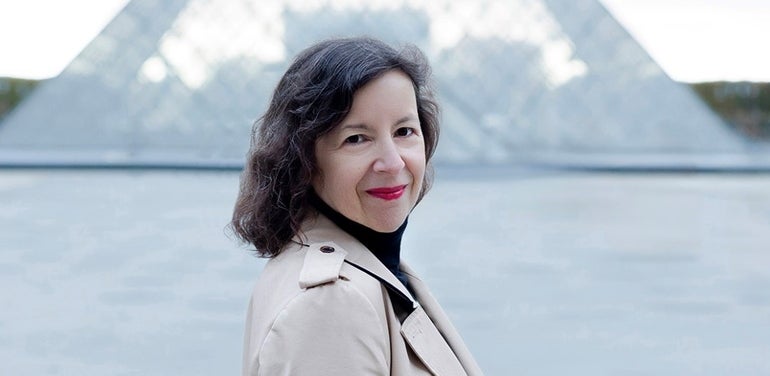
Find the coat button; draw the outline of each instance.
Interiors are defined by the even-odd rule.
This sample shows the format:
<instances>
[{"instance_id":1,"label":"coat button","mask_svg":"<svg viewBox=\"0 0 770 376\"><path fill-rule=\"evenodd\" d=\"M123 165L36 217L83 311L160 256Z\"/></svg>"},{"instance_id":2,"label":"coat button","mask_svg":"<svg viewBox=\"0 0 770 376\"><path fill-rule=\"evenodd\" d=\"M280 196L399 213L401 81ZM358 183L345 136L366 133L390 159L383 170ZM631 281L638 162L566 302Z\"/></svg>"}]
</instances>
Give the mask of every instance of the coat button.
<instances>
[{"instance_id":1,"label":"coat button","mask_svg":"<svg viewBox=\"0 0 770 376\"><path fill-rule=\"evenodd\" d=\"M331 253L335 251L335 250L333 247L329 246L322 246L321 248L320 246L320 251L324 253Z\"/></svg>"}]
</instances>

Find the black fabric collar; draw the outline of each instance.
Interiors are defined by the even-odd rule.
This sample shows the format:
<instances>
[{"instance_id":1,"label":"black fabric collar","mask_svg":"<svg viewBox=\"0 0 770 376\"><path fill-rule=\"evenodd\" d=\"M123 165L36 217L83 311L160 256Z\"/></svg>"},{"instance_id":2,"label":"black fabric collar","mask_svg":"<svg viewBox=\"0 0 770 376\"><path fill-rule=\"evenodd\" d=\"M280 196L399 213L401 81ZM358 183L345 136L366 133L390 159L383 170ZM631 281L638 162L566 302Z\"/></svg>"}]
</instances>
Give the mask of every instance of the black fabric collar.
<instances>
[{"instance_id":1,"label":"black fabric collar","mask_svg":"<svg viewBox=\"0 0 770 376\"><path fill-rule=\"evenodd\" d=\"M399 270L400 258L400 248L402 236L407 225L408 219L397 229L393 232L387 233L378 232L346 217L331 207L326 203L312 190L309 195L309 202L316 210L328 218L344 231L351 235L359 241L368 249L407 287L407 277Z\"/></svg>"}]
</instances>

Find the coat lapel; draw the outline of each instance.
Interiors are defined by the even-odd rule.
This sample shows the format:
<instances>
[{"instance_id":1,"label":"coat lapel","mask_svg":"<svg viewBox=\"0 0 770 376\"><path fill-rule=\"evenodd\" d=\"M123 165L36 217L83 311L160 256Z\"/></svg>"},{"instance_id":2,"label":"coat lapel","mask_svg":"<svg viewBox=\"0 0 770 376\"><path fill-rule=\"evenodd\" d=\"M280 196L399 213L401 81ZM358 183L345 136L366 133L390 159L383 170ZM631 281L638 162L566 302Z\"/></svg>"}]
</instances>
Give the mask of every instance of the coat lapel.
<instances>
[{"instance_id":1,"label":"coat lapel","mask_svg":"<svg viewBox=\"0 0 770 376\"><path fill-rule=\"evenodd\" d=\"M423 281L417 277L415 273L409 266L402 262L401 265L401 271L408 276L409 283L417 299L426 313L431 319L437 330L448 345L450 351L462 365L460 370L464 369L463 373L446 373L449 374L467 374L471 376L479 375L483 375L483 373L446 314L432 295Z\"/></svg>"},{"instance_id":2,"label":"coat lapel","mask_svg":"<svg viewBox=\"0 0 770 376\"><path fill-rule=\"evenodd\" d=\"M418 306L403 322L401 328L401 333L403 337L412 349L416 355L433 374L442 376L449 375L465 376L466 374L462 366L450 347L425 311L422 306Z\"/></svg>"}]
</instances>

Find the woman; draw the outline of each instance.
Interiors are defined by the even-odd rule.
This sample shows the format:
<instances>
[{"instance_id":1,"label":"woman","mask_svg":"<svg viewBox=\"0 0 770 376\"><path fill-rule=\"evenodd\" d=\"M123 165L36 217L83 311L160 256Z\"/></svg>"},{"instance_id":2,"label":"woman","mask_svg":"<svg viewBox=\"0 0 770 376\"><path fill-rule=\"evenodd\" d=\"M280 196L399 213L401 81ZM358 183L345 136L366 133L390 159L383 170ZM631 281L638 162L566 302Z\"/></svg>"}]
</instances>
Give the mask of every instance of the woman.
<instances>
[{"instance_id":1,"label":"woman","mask_svg":"<svg viewBox=\"0 0 770 376\"><path fill-rule=\"evenodd\" d=\"M423 55L414 46L398 51L377 40L363 38L326 40L301 52L279 82L266 113L257 124L231 225L236 234L244 241L254 245L258 254L270 258L254 289L247 317L243 370L244 375L476 375L482 373L449 320L419 278L399 258L401 238L410 212L429 188L428 163L436 147L438 135L438 109L429 84L429 68Z\"/></svg>"}]
</instances>

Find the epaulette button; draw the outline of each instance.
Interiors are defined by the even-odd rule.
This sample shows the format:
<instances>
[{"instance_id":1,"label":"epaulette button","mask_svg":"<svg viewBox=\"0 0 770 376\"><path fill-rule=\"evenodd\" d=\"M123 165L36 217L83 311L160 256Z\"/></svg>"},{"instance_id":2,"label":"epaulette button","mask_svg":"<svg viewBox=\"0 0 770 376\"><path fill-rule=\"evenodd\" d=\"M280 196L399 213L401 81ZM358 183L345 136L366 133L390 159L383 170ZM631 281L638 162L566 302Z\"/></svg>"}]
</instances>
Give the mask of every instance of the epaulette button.
<instances>
[{"instance_id":1,"label":"epaulette button","mask_svg":"<svg viewBox=\"0 0 770 376\"><path fill-rule=\"evenodd\" d=\"M335 251L334 247L328 246L322 246L318 249L322 252L325 253L332 253Z\"/></svg>"}]
</instances>

